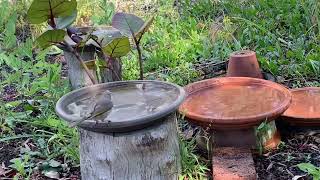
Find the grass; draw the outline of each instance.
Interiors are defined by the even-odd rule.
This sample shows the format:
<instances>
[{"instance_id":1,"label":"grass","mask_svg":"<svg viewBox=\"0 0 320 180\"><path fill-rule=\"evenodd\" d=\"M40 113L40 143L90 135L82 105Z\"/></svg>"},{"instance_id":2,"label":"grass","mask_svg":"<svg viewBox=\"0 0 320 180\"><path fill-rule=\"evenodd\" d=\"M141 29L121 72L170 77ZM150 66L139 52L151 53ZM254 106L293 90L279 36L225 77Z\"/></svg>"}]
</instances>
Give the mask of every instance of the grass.
<instances>
[{"instance_id":1,"label":"grass","mask_svg":"<svg viewBox=\"0 0 320 180\"><path fill-rule=\"evenodd\" d=\"M79 5L79 17L76 25L86 25L92 23L97 25L110 23L110 15L117 10L122 10L138 14L146 19L152 15L156 15L154 23L142 42L145 74L147 79L156 79L168 81L183 85L201 79L201 73L195 69L194 64L206 62L219 62L227 59L231 52L243 49L251 49L257 52L260 64L264 70L272 73L292 87L319 86L320 66L320 16L319 11L320 3L315 0L286 0L282 1L270 0L245 1L228 0L224 1L206 0L194 2L190 0L170 1L159 0L155 2L133 1L114 1L114 6L99 0L80 0ZM73 174L72 168L79 166L78 137L77 129L71 129L60 119L56 115L54 111L54 105L61 96L70 90L67 80L61 76L63 69L58 56L53 58L49 54L55 49L48 49L44 51L33 50L32 35L36 35L43 30L43 26L28 26L25 14L31 0L18 1L18 6L12 6L1 0L0 11L0 85L1 98L0 102L0 145L7 145L13 143L17 146L12 152L15 156L11 161L4 158L5 162L18 172L16 178L32 178L33 174L29 174L37 169L43 174L50 172L63 172L69 176ZM180 143L183 169L180 179L204 179L208 170L205 163L201 161L194 148L195 144L194 140L186 141L182 139ZM135 55L131 54L127 57L122 59L124 80L137 79L139 74L137 61Z\"/></svg>"}]
</instances>

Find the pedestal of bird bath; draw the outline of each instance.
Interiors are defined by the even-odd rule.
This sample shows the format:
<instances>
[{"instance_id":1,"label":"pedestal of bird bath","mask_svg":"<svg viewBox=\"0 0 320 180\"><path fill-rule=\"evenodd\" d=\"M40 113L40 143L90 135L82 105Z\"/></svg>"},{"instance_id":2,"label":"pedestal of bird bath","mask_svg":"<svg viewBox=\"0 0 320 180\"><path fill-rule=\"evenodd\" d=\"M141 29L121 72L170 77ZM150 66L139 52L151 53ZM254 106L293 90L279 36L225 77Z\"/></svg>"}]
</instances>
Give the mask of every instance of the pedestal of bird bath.
<instances>
[{"instance_id":1,"label":"pedestal of bird bath","mask_svg":"<svg viewBox=\"0 0 320 180\"><path fill-rule=\"evenodd\" d=\"M111 98L113 105L111 110L91 119L86 120L79 124L80 138L80 162L82 179L91 180L122 179L133 179L142 180L147 179L166 180L177 179L181 169L180 162L180 155L175 111L184 99L184 90L178 86L168 83L156 81L130 81L126 82L117 82L101 84L87 87L74 91L62 97L58 102L56 108L58 115L65 120L69 122L75 121L79 119L79 115L74 113L78 111L68 108L77 106L85 110L88 99L98 94L107 90L111 92Z\"/></svg>"},{"instance_id":2,"label":"pedestal of bird bath","mask_svg":"<svg viewBox=\"0 0 320 180\"><path fill-rule=\"evenodd\" d=\"M212 139L213 169L214 177L220 173L220 169L227 170L221 173L228 172L230 163L222 163L214 164L224 158L227 161L233 158L238 159L238 161L231 161L235 167L240 167L244 164L251 164L248 169L254 170L253 164L248 162L253 162L252 157L247 155L251 147L255 147L261 140L260 136L255 136L262 132L258 132L264 130L261 126L257 128L262 122L268 122L274 125L274 120L287 109L291 101L291 94L289 90L282 86L273 82L260 79L241 77L225 77L206 80L194 83L189 85L185 88L187 92L187 97L183 104L180 106L179 111L187 117L189 121L199 125L211 132ZM242 150L238 152L244 152L242 158L238 158L239 154L235 153L221 153L225 147L234 148L248 149L246 151ZM240 168L237 172L230 171L231 174L241 177L246 174L245 170ZM264 145L268 144L268 140L262 140ZM242 179L251 179L252 175ZM276 128L272 131L276 133ZM270 137L274 137L272 133Z\"/></svg>"}]
</instances>

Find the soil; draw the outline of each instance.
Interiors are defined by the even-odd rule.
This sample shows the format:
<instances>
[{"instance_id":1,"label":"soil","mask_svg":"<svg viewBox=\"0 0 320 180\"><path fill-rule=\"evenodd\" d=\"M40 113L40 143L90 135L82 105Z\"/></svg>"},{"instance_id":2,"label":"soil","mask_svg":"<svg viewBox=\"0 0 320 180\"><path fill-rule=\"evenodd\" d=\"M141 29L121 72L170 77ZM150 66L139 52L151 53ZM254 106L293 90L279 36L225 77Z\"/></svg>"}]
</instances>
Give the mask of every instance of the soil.
<instances>
[{"instance_id":1,"label":"soil","mask_svg":"<svg viewBox=\"0 0 320 180\"><path fill-rule=\"evenodd\" d=\"M8 86L3 87L3 92L1 94L1 98L4 102L8 102L17 100L18 96L18 93L15 87L16 86L10 85L6 85Z\"/></svg>"},{"instance_id":2,"label":"soil","mask_svg":"<svg viewBox=\"0 0 320 180\"><path fill-rule=\"evenodd\" d=\"M16 158L19 154L20 153L18 147L19 149L20 143L19 143L12 141L8 142L10 143L4 142L0 142L0 164L3 163L4 163L5 166L8 166L11 159Z\"/></svg>"},{"instance_id":3,"label":"soil","mask_svg":"<svg viewBox=\"0 0 320 180\"><path fill-rule=\"evenodd\" d=\"M311 177L306 175L306 173L300 170L296 165L300 163L305 163L309 162L317 167L320 167L320 128L317 129L313 128L302 128L298 129L293 127L278 125L278 129L281 129L282 133L282 143L277 150L260 155L256 154L254 155L254 159L257 172L260 180L279 179L291 179L296 176L303 176L298 179L312 179Z\"/></svg>"},{"instance_id":4,"label":"soil","mask_svg":"<svg viewBox=\"0 0 320 180\"><path fill-rule=\"evenodd\" d=\"M316 166L316 167L320 167L320 128L295 128L283 123L277 123L278 130L281 130L282 143L280 145L277 149L273 151L267 152L261 155L257 153L253 154L255 166L256 171L260 180L278 180L291 179L294 177L302 176L298 180L310 180L313 178L306 173L300 170L297 166L300 163L305 163L309 162ZM185 121L179 121L180 130L182 131L181 136L186 140L191 140L199 132L199 128ZM208 179L212 179L210 156L207 152L202 151L200 147L196 147L195 152L196 154L200 155L199 161L207 165L210 170L207 174L208 174ZM277 122L281 122L280 118Z\"/></svg>"}]
</instances>

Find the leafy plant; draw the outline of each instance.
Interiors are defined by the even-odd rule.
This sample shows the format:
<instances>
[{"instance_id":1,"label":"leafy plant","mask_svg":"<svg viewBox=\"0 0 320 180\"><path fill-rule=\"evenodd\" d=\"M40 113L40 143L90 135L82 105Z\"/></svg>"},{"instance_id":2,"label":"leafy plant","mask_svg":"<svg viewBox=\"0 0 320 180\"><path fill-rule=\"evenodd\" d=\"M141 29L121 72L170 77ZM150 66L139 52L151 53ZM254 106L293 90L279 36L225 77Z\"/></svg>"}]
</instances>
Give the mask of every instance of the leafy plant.
<instances>
[{"instance_id":1,"label":"leafy plant","mask_svg":"<svg viewBox=\"0 0 320 180\"><path fill-rule=\"evenodd\" d=\"M297 165L299 169L307 173L312 176L314 180L320 180L320 167L317 167L310 163L301 163Z\"/></svg>"},{"instance_id":2,"label":"leafy plant","mask_svg":"<svg viewBox=\"0 0 320 180\"><path fill-rule=\"evenodd\" d=\"M13 163L13 164L9 166L11 167L16 170L17 170L18 174L13 177L18 179L20 178L24 178L29 179L30 176L32 171L31 168L32 168L32 164L29 163L29 156L27 155L25 155L21 158L16 158L9 161ZM28 168L28 170L24 170L27 168Z\"/></svg>"},{"instance_id":3,"label":"leafy plant","mask_svg":"<svg viewBox=\"0 0 320 180\"><path fill-rule=\"evenodd\" d=\"M38 37L36 41L41 48L46 48L52 45L56 45L61 46L74 54L94 84L98 82L90 72L89 69L80 56L76 49L83 46L92 45L97 47L106 63L106 67L110 69L118 78L120 80L120 76L113 69L113 61L127 54L130 50L130 43L128 37L132 38L138 52L140 68L140 79L143 79L142 53L141 51L140 42L143 35L148 29L153 20L153 16L149 21L145 22L140 18L132 14L120 13L115 14L112 20L112 26L115 28L93 28L86 31L82 31L76 28L71 28L69 27L76 18L77 10L76 8L77 4L76 0L67 1L67 0L56 1L50 0L44 1L34 0L29 9L28 14L28 18L31 23L38 24L45 22L49 24L51 30L48 30ZM70 43L65 40L65 36L68 36L74 41ZM71 47L71 43L76 44Z\"/></svg>"},{"instance_id":4,"label":"leafy plant","mask_svg":"<svg viewBox=\"0 0 320 180\"><path fill-rule=\"evenodd\" d=\"M255 133L257 140L257 146L260 154L262 154L264 150L264 145L265 143L268 139L265 138L269 138L269 134L275 131L273 130L271 125L266 121L264 122L263 122L255 129Z\"/></svg>"},{"instance_id":5,"label":"leafy plant","mask_svg":"<svg viewBox=\"0 0 320 180\"><path fill-rule=\"evenodd\" d=\"M104 24L111 24L113 15L114 15L115 11L115 7L114 3L107 0L99 0L98 2L98 6L100 10L102 10L100 14L99 12L97 16L95 13L92 17L92 19L94 23L99 25Z\"/></svg>"},{"instance_id":6,"label":"leafy plant","mask_svg":"<svg viewBox=\"0 0 320 180\"><path fill-rule=\"evenodd\" d=\"M145 22L140 18L132 14L124 13L116 13L113 17L112 22L112 26L120 30L121 32L129 37L131 37L137 50L140 69L140 78L142 81L143 77L143 62L141 49L140 44L142 37L148 29L152 23L154 19L153 15L149 20Z\"/></svg>"},{"instance_id":7,"label":"leafy plant","mask_svg":"<svg viewBox=\"0 0 320 180\"><path fill-rule=\"evenodd\" d=\"M180 147L181 160L182 168L183 171L181 176L180 174L179 180L188 179L192 179L199 180L206 179L206 173L208 170L209 169L205 165L200 162L199 161L198 157L195 153L194 155L195 143L195 139L193 139L190 141L185 141L181 139L179 143Z\"/></svg>"},{"instance_id":8,"label":"leafy plant","mask_svg":"<svg viewBox=\"0 0 320 180\"><path fill-rule=\"evenodd\" d=\"M72 23L72 19L74 20L73 16L76 11L77 4L77 0L69 0L71 1L63 0L56 1L52 0L48 0L44 1L38 0L34 0L31 5L28 11L27 15L30 22L34 24L40 24L44 22L47 22L52 30L48 30L38 37L36 41L39 46L44 49L52 45L59 44L63 46L75 55L77 59L85 70L94 85L97 83L96 80L89 70L79 54L71 45L64 40L65 35L67 34L65 30L57 28L64 28Z\"/></svg>"}]
</instances>

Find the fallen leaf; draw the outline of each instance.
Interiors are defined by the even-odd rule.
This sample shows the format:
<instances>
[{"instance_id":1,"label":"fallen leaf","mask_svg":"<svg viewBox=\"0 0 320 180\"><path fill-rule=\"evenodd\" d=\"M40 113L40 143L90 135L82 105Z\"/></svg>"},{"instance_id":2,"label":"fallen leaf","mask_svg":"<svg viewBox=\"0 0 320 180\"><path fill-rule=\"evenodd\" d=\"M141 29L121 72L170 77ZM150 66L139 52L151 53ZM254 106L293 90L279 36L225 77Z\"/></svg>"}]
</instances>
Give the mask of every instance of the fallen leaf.
<instances>
[{"instance_id":1,"label":"fallen leaf","mask_svg":"<svg viewBox=\"0 0 320 180\"><path fill-rule=\"evenodd\" d=\"M305 175L297 175L293 177L292 180L298 180L300 178L305 177Z\"/></svg>"},{"instance_id":2,"label":"fallen leaf","mask_svg":"<svg viewBox=\"0 0 320 180\"><path fill-rule=\"evenodd\" d=\"M59 179L60 177L59 173L55 171L47 171L43 173L45 174L44 175L47 177L54 179Z\"/></svg>"},{"instance_id":3,"label":"fallen leaf","mask_svg":"<svg viewBox=\"0 0 320 180\"><path fill-rule=\"evenodd\" d=\"M13 171L13 170L6 167L4 163L2 163L2 165L0 167L0 178L2 176L6 176L8 174Z\"/></svg>"},{"instance_id":4,"label":"fallen leaf","mask_svg":"<svg viewBox=\"0 0 320 180\"><path fill-rule=\"evenodd\" d=\"M50 167L54 167L53 168L61 166L61 163L57 161L53 160L50 160L49 163Z\"/></svg>"},{"instance_id":5,"label":"fallen leaf","mask_svg":"<svg viewBox=\"0 0 320 180\"><path fill-rule=\"evenodd\" d=\"M273 166L273 162L271 162L268 166L266 170L267 171L269 171Z\"/></svg>"}]
</instances>

